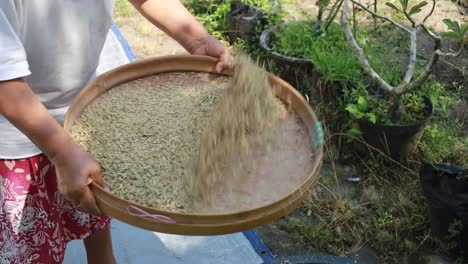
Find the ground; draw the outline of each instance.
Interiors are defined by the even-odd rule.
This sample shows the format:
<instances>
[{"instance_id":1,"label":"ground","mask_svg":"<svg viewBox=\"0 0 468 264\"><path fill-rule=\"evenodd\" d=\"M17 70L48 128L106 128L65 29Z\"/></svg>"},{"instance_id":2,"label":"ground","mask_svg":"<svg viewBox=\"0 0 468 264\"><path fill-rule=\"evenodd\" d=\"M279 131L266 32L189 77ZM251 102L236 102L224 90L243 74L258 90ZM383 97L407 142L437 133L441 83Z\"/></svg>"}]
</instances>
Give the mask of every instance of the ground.
<instances>
[{"instance_id":1,"label":"ground","mask_svg":"<svg viewBox=\"0 0 468 264\"><path fill-rule=\"evenodd\" d=\"M187 53L177 42L168 36L162 31L157 28L150 23L134 9L128 1L124 0L117 0L114 15L114 19L138 59L144 59L150 57L166 55L184 54Z\"/></svg>"},{"instance_id":2,"label":"ground","mask_svg":"<svg viewBox=\"0 0 468 264\"><path fill-rule=\"evenodd\" d=\"M149 23L132 9L125 0L117 0L114 18L139 60L140 59L156 56L187 53L184 49L175 41ZM295 236L278 228L279 222L262 227L257 230L262 239L275 255L282 257L293 255L309 254L314 245L299 245ZM453 82L468 82L468 52L465 51L462 57L457 59L444 60L435 67L435 75L438 80L449 86L455 86ZM450 1L440 0L437 4L437 8L434 14L428 21L429 26L434 30L440 32L446 29L441 20L448 17L466 23L468 22L468 15L463 14L464 10ZM315 0L296 0L284 7L288 12L287 20L311 18L315 13ZM342 179L349 176L349 167L343 164L335 163L338 178ZM299 208L290 215L299 218L311 223L314 221L303 208ZM432 44L426 36L420 35L421 40L419 50L423 53L431 50ZM364 247L359 251L369 263L375 263L374 253L371 249ZM331 164L324 164L321 174L323 178L332 174ZM346 193L350 189L354 188L352 184L343 183L338 190L333 191ZM382 0L379 4L379 9L386 13L388 9ZM456 86L466 90L459 93L466 96L467 83ZM420 13L419 17L425 15Z\"/></svg>"}]
</instances>

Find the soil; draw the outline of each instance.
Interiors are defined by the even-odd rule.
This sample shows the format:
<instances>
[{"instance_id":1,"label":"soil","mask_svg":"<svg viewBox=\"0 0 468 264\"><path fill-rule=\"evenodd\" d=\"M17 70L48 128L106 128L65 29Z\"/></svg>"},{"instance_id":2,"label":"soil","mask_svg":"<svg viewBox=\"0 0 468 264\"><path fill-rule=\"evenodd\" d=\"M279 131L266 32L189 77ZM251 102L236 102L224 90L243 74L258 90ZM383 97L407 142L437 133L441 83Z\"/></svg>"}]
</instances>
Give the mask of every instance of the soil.
<instances>
[{"instance_id":1,"label":"soil","mask_svg":"<svg viewBox=\"0 0 468 264\"><path fill-rule=\"evenodd\" d=\"M468 99L468 42L465 46L465 49L461 56L454 58L440 58L440 61L434 66L433 73L433 77L446 85L446 87L457 89L461 89L459 93L464 99ZM418 43L418 50L419 54L425 57L429 57L431 52L434 48L434 44L431 38L424 33L420 33L417 37L421 40ZM459 43L454 41L444 40L443 45L446 50L459 50Z\"/></svg>"},{"instance_id":2,"label":"soil","mask_svg":"<svg viewBox=\"0 0 468 264\"><path fill-rule=\"evenodd\" d=\"M131 17L116 17L116 22L119 26L120 30L126 39L138 59L143 59L156 56L170 55L187 54L187 51L176 41L144 19L141 15L136 15Z\"/></svg>"}]
</instances>

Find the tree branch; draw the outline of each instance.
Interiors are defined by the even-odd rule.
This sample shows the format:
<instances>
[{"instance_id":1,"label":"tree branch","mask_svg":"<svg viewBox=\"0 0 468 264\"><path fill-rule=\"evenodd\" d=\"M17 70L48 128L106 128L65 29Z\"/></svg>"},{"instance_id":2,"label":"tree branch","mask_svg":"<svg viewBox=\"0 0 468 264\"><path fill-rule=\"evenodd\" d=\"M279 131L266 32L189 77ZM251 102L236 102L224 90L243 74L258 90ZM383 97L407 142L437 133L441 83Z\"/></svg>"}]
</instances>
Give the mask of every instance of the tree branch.
<instances>
[{"instance_id":1,"label":"tree branch","mask_svg":"<svg viewBox=\"0 0 468 264\"><path fill-rule=\"evenodd\" d=\"M433 39L437 42L439 41L440 43L441 39L441 38L426 27L424 24L421 23L416 26L416 27L420 27L423 28L424 31Z\"/></svg>"},{"instance_id":2,"label":"tree branch","mask_svg":"<svg viewBox=\"0 0 468 264\"><path fill-rule=\"evenodd\" d=\"M383 16L378 14L366 7L362 4L354 0L349 0L351 1L366 11L372 14L373 16L378 17L389 22L393 24L399 28L409 33L411 33L411 30L400 24L394 20L386 16Z\"/></svg>"},{"instance_id":3,"label":"tree branch","mask_svg":"<svg viewBox=\"0 0 468 264\"><path fill-rule=\"evenodd\" d=\"M330 12L332 12L330 16L329 17L328 21L326 23L324 31L326 31L333 21L337 15L340 9L342 4L343 4L343 0L338 0L333 6Z\"/></svg>"},{"instance_id":4,"label":"tree branch","mask_svg":"<svg viewBox=\"0 0 468 264\"><path fill-rule=\"evenodd\" d=\"M411 89L419 87L425 82L432 73L433 69L433 67L437 62L439 58L439 55L437 55L436 50L439 48L435 48L428 63L426 65L423 72L420 75L417 79L410 83L408 89Z\"/></svg>"},{"instance_id":5,"label":"tree branch","mask_svg":"<svg viewBox=\"0 0 468 264\"><path fill-rule=\"evenodd\" d=\"M423 24L418 25L421 26L430 37L435 41L437 49L433 51L438 54L437 55L445 57L456 57L460 56L464 49L464 43L462 39L460 42L460 47L458 51L454 52L445 52L441 50L442 44L442 38L434 33Z\"/></svg>"},{"instance_id":6,"label":"tree branch","mask_svg":"<svg viewBox=\"0 0 468 264\"><path fill-rule=\"evenodd\" d=\"M407 19L411 22L413 28L415 28L416 24L416 23L406 11L405 9L403 12L403 13Z\"/></svg>"},{"instance_id":7,"label":"tree branch","mask_svg":"<svg viewBox=\"0 0 468 264\"><path fill-rule=\"evenodd\" d=\"M343 4L343 8L341 20L341 24L344 30L344 32L348 41L355 52L358 59L365 73L369 75L373 81L377 83L383 90L393 93L394 92L394 88L384 80L373 70L365 56L363 50L358 44L352 33L347 21L348 14L349 10L349 5L348 0L344 0Z\"/></svg>"},{"instance_id":8,"label":"tree branch","mask_svg":"<svg viewBox=\"0 0 468 264\"><path fill-rule=\"evenodd\" d=\"M460 49L456 52L445 52L441 50L442 42L441 37L435 34L422 23L414 23L412 29L407 28L387 17L379 15L374 12L355 0L344 0L343 5L343 10L341 20L341 24L347 39L355 53L365 73L384 91L395 94L401 94L408 90L420 87L428 78L431 74L433 70L433 66L438 62L440 56L449 57L457 57L464 51L463 43L462 41ZM352 2L375 16L388 21L392 23L396 26L410 34L410 53L408 67L405 76L399 85L395 87L391 85L384 80L378 74L371 66L364 53L362 48L360 47L349 26L347 21L349 10L349 5L348 1ZM435 44L432 54L423 71L414 81L413 78L415 72L417 57L417 34L420 27L434 40ZM429 15L433 12L434 5Z\"/></svg>"},{"instance_id":9,"label":"tree branch","mask_svg":"<svg viewBox=\"0 0 468 264\"><path fill-rule=\"evenodd\" d=\"M433 2L433 3L430 13L423 19L422 23L425 23L427 20L433 13L435 9L436 4L436 0L431 1Z\"/></svg>"},{"instance_id":10,"label":"tree branch","mask_svg":"<svg viewBox=\"0 0 468 264\"><path fill-rule=\"evenodd\" d=\"M410 35L410 55L408 68L406 74L404 78L404 82L407 84L411 82L416 67L417 55L417 29L413 29Z\"/></svg>"},{"instance_id":11,"label":"tree branch","mask_svg":"<svg viewBox=\"0 0 468 264\"><path fill-rule=\"evenodd\" d=\"M460 44L461 45L458 51L454 52L445 52L439 49L435 51L436 54L443 57L450 57L454 58L460 56L464 49L463 46L464 44L462 40Z\"/></svg>"},{"instance_id":12,"label":"tree branch","mask_svg":"<svg viewBox=\"0 0 468 264\"><path fill-rule=\"evenodd\" d=\"M416 88L422 85L428 78L432 73L433 69L433 66L437 63L439 59L439 55L438 52L440 49L442 45L442 41L440 37L434 34L425 27L426 26L422 24L420 25L430 36L431 34L434 36L433 38L435 42L435 45L432 53L430 58L425 67L424 70L417 79L410 83L409 88L410 89Z\"/></svg>"}]
</instances>

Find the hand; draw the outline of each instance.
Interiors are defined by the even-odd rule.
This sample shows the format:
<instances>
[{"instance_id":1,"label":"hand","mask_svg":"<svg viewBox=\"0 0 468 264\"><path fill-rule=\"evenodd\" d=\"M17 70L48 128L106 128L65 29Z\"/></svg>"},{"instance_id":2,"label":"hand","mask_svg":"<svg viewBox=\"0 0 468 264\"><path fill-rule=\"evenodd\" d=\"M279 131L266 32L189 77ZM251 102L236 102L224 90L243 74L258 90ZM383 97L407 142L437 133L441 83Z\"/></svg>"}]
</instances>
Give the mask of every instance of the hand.
<instances>
[{"instance_id":1,"label":"hand","mask_svg":"<svg viewBox=\"0 0 468 264\"><path fill-rule=\"evenodd\" d=\"M210 35L208 35L198 42L199 44L191 53L194 55L205 55L220 59L216 66L216 72L221 73L225 69L231 66L233 61L232 57L228 48L224 45L217 39Z\"/></svg>"},{"instance_id":2,"label":"hand","mask_svg":"<svg viewBox=\"0 0 468 264\"><path fill-rule=\"evenodd\" d=\"M64 151L59 153L51 159L55 166L57 173L58 189L72 204L78 207L83 211L96 215L103 215L97 204L93 194L90 189L89 186L93 180L99 183L102 183L102 177L100 165L93 157L74 142L64 145Z\"/></svg>"}]
</instances>

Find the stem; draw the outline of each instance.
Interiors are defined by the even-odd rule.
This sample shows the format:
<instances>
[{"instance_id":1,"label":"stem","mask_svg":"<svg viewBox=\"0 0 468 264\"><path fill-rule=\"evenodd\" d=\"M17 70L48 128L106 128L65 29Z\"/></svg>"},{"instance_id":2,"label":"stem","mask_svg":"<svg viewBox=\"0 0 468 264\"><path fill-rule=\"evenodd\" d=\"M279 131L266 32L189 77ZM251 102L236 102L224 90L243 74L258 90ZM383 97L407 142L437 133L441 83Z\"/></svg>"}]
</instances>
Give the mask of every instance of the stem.
<instances>
[{"instance_id":1,"label":"stem","mask_svg":"<svg viewBox=\"0 0 468 264\"><path fill-rule=\"evenodd\" d=\"M320 7L318 12L317 19L315 23L314 35L316 36L320 34L321 31L322 19L324 11L324 8L322 7Z\"/></svg>"},{"instance_id":2,"label":"stem","mask_svg":"<svg viewBox=\"0 0 468 264\"><path fill-rule=\"evenodd\" d=\"M441 50L440 49L435 51L437 54L437 55L445 57L451 57L455 58L461 55L464 49L463 44L464 46L464 41L460 41L460 48L455 52L445 52Z\"/></svg>"},{"instance_id":3,"label":"stem","mask_svg":"<svg viewBox=\"0 0 468 264\"><path fill-rule=\"evenodd\" d=\"M406 11L405 9L403 12L403 13L408 20L409 21L411 22L413 28L415 28L416 24L416 23Z\"/></svg>"},{"instance_id":4,"label":"stem","mask_svg":"<svg viewBox=\"0 0 468 264\"><path fill-rule=\"evenodd\" d=\"M354 0L348 0L351 1L366 11L370 13L374 16L380 18L389 22L393 24L399 28L411 34L410 29L409 29L402 25L397 22L389 17L380 15L373 11L368 8L362 4Z\"/></svg>"},{"instance_id":5,"label":"stem","mask_svg":"<svg viewBox=\"0 0 468 264\"><path fill-rule=\"evenodd\" d=\"M424 29L427 34L434 40L435 44L433 51L430 58L423 71L418 78L409 85L408 89L416 88L422 85L427 79L433 71L433 67L439 60L440 56L445 57L455 57L460 56L464 49L463 41L460 42L460 49L456 52L444 52L441 50L442 44L442 39L431 31L425 26L423 24L419 25Z\"/></svg>"},{"instance_id":6,"label":"stem","mask_svg":"<svg viewBox=\"0 0 468 264\"><path fill-rule=\"evenodd\" d=\"M394 88L384 80L373 70L365 56L363 50L357 43L356 39L354 38L352 33L347 22L347 18L349 10L348 1L350 0L344 0L344 4L342 13L341 22L343 29L347 39L354 51L360 63L363 68L363 70L382 90L393 93L394 92Z\"/></svg>"},{"instance_id":7,"label":"stem","mask_svg":"<svg viewBox=\"0 0 468 264\"><path fill-rule=\"evenodd\" d=\"M342 3L343 5L343 0L336 1L332 8L330 14L331 14L328 18L325 26L324 31L327 31L328 28L331 24L337 15L339 10L340 10Z\"/></svg>"},{"instance_id":8,"label":"stem","mask_svg":"<svg viewBox=\"0 0 468 264\"><path fill-rule=\"evenodd\" d=\"M416 65L417 55L417 30L413 29L410 35L410 55L408 68L405 76L402 82L406 85L410 83L414 74L415 69Z\"/></svg>"},{"instance_id":9,"label":"stem","mask_svg":"<svg viewBox=\"0 0 468 264\"><path fill-rule=\"evenodd\" d=\"M391 102L390 108L389 110L390 118L394 124L398 124L401 119L402 113L403 113L402 100L402 94L397 94L392 97Z\"/></svg>"},{"instance_id":10,"label":"stem","mask_svg":"<svg viewBox=\"0 0 468 264\"><path fill-rule=\"evenodd\" d=\"M422 23L425 23L427 20L433 13L435 9L436 4L436 0L433 0L432 3L433 3L430 13L423 19Z\"/></svg>"},{"instance_id":11,"label":"stem","mask_svg":"<svg viewBox=\"0 0 468 264\"><path fill-rule=\"evenodd\" d=\"M442 44L442 42L440 38L436 38L435 40L434 38L435 44L435 46L430 59L428 63L426 65L423 72L422 72L418 78L409 85L409 89L412 89L421 86L427 79L430 75L432 73L433 67L438 61L439 60L439 56L437 52L440 48Z\"/></svg>"},{"instance_id":12,"label":"stem","mask_svg":"<svg viewBox=\"0 0 468 264\"><path fill-rule=\"evenodd\" d=\"M418 25L434 40L437 42L437 41L441 41L441 38L430 30L423 24Z\"/></svg>"},{"instance_id":13,"label":"stem","mask_svg":"<svg viewBox=\"0 0 468 264\"><path fill-rule=\"evenodd\" d=\"M373 17L374 23L374 30L378 29L377 28L377 19L374 15ZM374 0L374 11L376 14L378 10L377 9L377 0Z\"/></svg>"},{"instance_id":14,"label":"stem","mask_svg":"<svg viewBox=\"0 0 468 264\"><path fill-rule=\"evenodd\" d=\"M410 33L410 30L404 26L387 16L383 16L376 13L368 8L364 5L360 3L355 0L348 0L354 3L361 8L372 14L374 16L380 18L389 22L393 24L402 30L406 31L406 32Z\"/></svg>"},{"instance_id":15,"label":"stem","mask_svg":"<svg viewBox=\"0 0 468 264\"><path fill-rule=\"evenodd\" d=\"M356 10L354 2L352 6L353 8L353 35L356 39Z\"/></svg>"}]
</instances>

